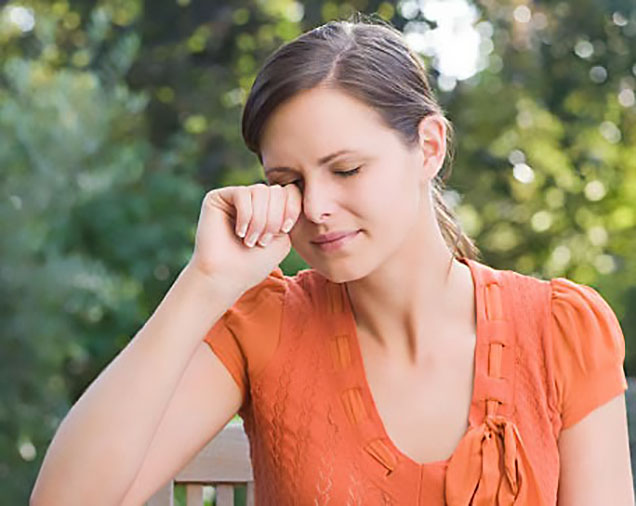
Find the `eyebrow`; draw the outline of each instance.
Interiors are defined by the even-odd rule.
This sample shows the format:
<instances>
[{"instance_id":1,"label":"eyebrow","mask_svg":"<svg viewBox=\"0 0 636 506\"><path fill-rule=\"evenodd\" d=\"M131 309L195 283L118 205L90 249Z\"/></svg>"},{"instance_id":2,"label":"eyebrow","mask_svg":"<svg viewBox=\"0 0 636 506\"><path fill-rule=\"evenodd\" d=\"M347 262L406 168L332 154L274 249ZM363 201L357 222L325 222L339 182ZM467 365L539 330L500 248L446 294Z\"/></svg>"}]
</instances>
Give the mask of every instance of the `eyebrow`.
<instances>
[{"instance_id":1,"label":"eyebrow","mask_svg":"<svg viewBox=\"0 0 636 506\"><path fill-rule=\"evenodd\" d=\"M316 161L318 165L324 165L328 163L334 159L344 154L354 153L354 151L349 149L343 149L320 158ZM268 174L272 172L284 172L293 170L287 167L280 166L278 167L272 167L265 170L265 174Z\"/></svg>"}]
</instances>

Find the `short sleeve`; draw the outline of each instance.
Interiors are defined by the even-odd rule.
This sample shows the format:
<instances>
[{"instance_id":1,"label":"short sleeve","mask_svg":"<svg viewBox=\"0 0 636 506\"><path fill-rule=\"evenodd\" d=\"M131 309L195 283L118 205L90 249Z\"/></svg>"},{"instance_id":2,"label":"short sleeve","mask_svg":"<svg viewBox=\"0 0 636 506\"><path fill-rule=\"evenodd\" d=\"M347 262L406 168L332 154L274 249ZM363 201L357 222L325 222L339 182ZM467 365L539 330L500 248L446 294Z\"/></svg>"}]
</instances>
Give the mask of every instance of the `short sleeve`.
<instances>
[{"instance_id":1,"label":"short sleeve","mask_svg":"<svg viewBox=\"0 0 636 506\"><path fill-rule=\"evenodd\" d=\"M596 290L588 286L576 283L565 278L555 278L550 280L551 286L551 318L552 340L557 401L562 421L562 430L570 427L595 409L626 390L628 386L623 368L625 353L625 341L618 319L609 305Z\"/></svg>"},{"instance_id":2,"label":"short sleeve","mask_svg":"<svg viewBox=\"0 0 636 506\"><path fill-rule=\"evenodd\" d=\"M243 293L207 333L204 340L224 365L240 388L244 403L249 389L249 378L259 373L267 364L275 352L278 344L282 315L282 309L285 291L285 277L280 268L276 268L262 282Z\"/></svg>"}]
</instances>

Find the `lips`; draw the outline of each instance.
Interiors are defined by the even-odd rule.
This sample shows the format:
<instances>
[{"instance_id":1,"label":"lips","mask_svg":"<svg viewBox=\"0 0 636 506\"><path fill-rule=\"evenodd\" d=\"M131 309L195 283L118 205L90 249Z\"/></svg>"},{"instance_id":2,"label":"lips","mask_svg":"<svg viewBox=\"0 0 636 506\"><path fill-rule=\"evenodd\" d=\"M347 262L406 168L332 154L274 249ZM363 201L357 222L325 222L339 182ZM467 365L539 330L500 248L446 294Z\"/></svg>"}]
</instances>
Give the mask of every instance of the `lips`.
<instances>
[{"instance_id":1,"label":"lips","mask_svg":"<svg viewBox=\"0 0 636 506\"><path fill-rule=\"evenodd\" d=\"M352 231L347 231L335 232L318 236L316 239L311 241L312 243L317 244L321 244L335 241L344 237L358 233L357 229Z\"/></svg>"}]
</instances>

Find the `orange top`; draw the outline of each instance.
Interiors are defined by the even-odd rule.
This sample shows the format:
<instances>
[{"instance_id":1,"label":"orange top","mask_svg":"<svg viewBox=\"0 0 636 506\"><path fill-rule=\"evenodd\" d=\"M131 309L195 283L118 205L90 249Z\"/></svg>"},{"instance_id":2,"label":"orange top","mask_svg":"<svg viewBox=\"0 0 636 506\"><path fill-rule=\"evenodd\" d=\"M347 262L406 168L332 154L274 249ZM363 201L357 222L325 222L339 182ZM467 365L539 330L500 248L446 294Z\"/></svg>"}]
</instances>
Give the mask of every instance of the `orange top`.
<instances>
[{"instance_id":1,"label":"orange top","mask_svg":"<svg viewBox=\"0 0 636 506\"><path fill-rule=\"evenodd\" d=\"M559 469L557 439L560 431L580 421L587 413L628 389L623 367L625 345L619 322L607 302L592 288L559 277L548 281L506 270L498 270L471 259L461 259L470 268L475 288L476 325L475 374L467 431L448 460L419 464L400 451L387 435L366 380L354 319L345 285L333 283L311 268L286 277L278 267L264 281L244 293L207 334L205 340L229 370L244 394L240 413L248 436L254 475L256 505L314 504L485 505L556 505Z\"/></svg>"}]
</instances>

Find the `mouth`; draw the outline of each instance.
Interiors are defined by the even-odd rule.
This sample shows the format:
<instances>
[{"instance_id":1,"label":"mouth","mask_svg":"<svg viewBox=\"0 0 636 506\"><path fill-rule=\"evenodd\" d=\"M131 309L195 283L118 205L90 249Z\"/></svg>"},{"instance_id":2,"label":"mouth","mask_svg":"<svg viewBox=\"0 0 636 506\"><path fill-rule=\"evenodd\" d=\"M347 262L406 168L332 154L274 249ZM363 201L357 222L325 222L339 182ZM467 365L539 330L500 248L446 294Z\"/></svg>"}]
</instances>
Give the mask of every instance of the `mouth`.
<instances>
[{"instance_id":1,"label":"mouth","mask_svg":"<svg viewBox=\"0 0 636 506\"><path fill-rule=\"evenodd\" d=\"M342 248L350 243L360 234L361 230L357 230L344 235L340 235L331 240L321 242L317 242L311 241L314 246L325 252L329 252L338 250Z\"/></svg>"}]
</instances>

